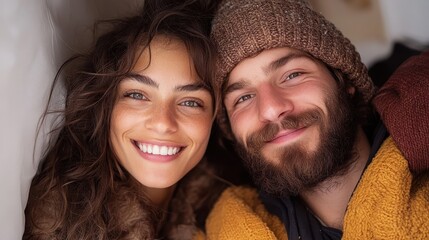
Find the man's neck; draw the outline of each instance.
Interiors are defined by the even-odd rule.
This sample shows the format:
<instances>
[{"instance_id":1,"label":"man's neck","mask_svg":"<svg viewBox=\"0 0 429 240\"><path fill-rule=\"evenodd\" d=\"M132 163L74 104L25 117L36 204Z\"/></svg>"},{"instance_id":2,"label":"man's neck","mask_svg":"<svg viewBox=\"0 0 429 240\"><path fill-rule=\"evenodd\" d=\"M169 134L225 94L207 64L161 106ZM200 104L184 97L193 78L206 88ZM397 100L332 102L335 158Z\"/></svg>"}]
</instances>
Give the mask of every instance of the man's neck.
<instances>
[{"instance_id":1,"label":"man's neck","mask_svg":"<svg viewBox=\"0 0 429 240\"><path fill-rule=\"evenodd\" d=\"M358 155L357 160L352 164L347 172L340 176L331 178L320 184L316 188L305 192L300 195L315 216L326 226L338 229L342 229L344 218L348 203L367 163L370 151L370 146L367 138L361 128L359 128L356 143L354 148Z\"/></svg>"}]
</instances>

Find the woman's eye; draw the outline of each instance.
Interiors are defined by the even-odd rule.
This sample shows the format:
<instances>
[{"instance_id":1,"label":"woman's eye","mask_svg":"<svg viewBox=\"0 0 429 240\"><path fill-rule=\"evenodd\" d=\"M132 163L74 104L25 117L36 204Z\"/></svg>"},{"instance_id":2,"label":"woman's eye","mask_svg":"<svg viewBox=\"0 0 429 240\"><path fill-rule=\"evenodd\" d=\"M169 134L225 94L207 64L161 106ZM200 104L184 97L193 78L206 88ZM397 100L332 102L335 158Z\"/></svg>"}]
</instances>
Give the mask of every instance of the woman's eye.
<instances>
[{"instance_id":1,"label":"woman's eye","mask_svg":"<svg viewBox=\"0 0 429 240\"><path fill-rule=\"evenodd\" d=\"M191 107L195 108L202 107L202 104L196 101L192 100L186 100L188 101L184 101L179 104L179 105L187 107Z\"/></svg>"},{"instance_id":2,"label":"woman's eye","mask_svg":"<svg viewBox=\"0 0 429 240\"><path fill-rule=\"evenodd\" d=\"M240 97L236 103L237 104L241 103L250 99L254 97L254 94L246 94L248 95L244 95Z\"/></svg>"},{"instance_id":3,"label":"woman's eye","mask_svg":"<svg viewBox=\"0 0 429 240\"><path fill-rule=\"evenodd\" d=\"M130 93L126 93L125 96L126 97L127 97L138 100L144 100L148 99L141 93L137 92L128 92Z\"/></svg>"}]
</instances>

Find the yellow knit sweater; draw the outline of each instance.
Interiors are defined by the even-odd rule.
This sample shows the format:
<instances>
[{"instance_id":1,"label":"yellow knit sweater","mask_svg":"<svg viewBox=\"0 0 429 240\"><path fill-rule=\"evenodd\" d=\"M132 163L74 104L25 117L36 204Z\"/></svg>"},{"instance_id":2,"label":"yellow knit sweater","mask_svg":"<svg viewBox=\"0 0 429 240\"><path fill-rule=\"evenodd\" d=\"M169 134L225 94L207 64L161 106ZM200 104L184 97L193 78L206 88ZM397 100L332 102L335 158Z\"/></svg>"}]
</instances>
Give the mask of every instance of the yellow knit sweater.
<instances>
[{"instance_id":1,"label":"yellow knit sweater","mask_svg":"<svg viewBox=\"0 0 429 240\"><path fill-rule=\"evenodd\" d=\"M361 180L349 203L344 222L343 239L429 239L429 177L428 173L413 178L408 168L408 164L392 140L388 137L363 175ZM271 239L288 239L284 226L278 218L268 213L261 202L255 189L240 187L231 187L223 193L210 214L206 223L206 234L201 233L197 234L196 239L207 239L220 240L227 239L242 240L256 239L260 240Z\"/></svg>"}]
</instances>

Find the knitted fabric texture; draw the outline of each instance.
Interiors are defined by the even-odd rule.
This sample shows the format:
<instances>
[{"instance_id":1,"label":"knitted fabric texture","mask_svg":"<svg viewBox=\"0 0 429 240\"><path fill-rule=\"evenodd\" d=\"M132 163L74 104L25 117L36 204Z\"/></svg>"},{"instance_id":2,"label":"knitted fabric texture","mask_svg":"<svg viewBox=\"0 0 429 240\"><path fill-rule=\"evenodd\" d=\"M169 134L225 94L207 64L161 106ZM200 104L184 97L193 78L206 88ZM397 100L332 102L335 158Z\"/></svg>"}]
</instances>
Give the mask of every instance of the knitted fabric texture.
<instances>
[{"instance_id":1,"label":"knitted fabric texture","mask_svg":"<svg viewBox=\"0 0 429 240\"><path fill-rule=\"evenodd\" d=\"M422 174L417 177L413 177L408 167L408 162L401 153L390 136L384 143L364 173L349 203L344 222L343 240L353 239L429 239L429 172Z\"/></svg>"},{"instance_id":2,"label":"knitted fabric texture","mask_svg":"<svg viewBox=\"0 0 429 240\"><path fill-rule=\"evenodd\" d=\"M422 174L418 177L413 177L407 165L407 161L401 153L390 136L383 144L362 177L349 203L344 221L343 239L429 239L429 186L429 173ZM278 218L268 213L259 199L257 190L241 187L231 187L223 193L207 219L206 226L206 239L287 239L287 235L283 226ZM196 239L204 239L202 234Z\"/></svg>"},{"instance_id":3,"label":"knitted fabric texture","mask_svg":"<svg viewBox=\"0 0 429 240\"><path fill-rule=\"evenodd\" d=\"M242 187L231 187L224 191L212 211L207 220L206 229L206 234L205 238L198 234L195 239L238 240L258 239L259 240L271 240L280 239L284 240L288 239L283 223L276 217L267 212L263 204L259 199L258 192L254 189Z\"/></svg>"},{"instance_id":4,"label":"knitted fabric texture","mask_svg":"<svg viewBox=\"0 0 429 240\"><path fill-rule=\"evenodd\" d=\"M217 72L215 86L220 87L234 67L242 60L255 55L264 50L279 47L290 47L309 53L331 67L340 71L345 75L363 96L364 101L368 102L374 94L374 86L368 75L367 70L355 48L332 23L326 20L323 16L312 10L306 2L298 0L226 0L221 3L213 21L211 37L214 41L218 51Z\"/></svg>"},{"instance_id":5,"label":"knitted fabric texture","mask_svg":"<svg viewBox=\"0 0 429 240\"><path fill-rule=\"evenodd\" d=\"M320 60L330 67L339 71L344 75L362 96L364 103L369 102L375 91L374 85L369 76L366 67L361 61L359 55L349 40L330 22L321 15L311 9L310 5L303 0L224 0L220 5L212 24L211 37L218 51L217 68L214 86L216 90L221 91L228 75L237 64L244 59L256 55L264 50L280 47L291 47L308 53ZM225 109L222 108L216 118L226 138L233 139L232 133Z\"/></svg>"},{"instance_id":6,"label":"knitted fabric texture","mask_svg":"<svg viewBox=\"0 0 429 240\"><path fill-rule=\"evenodd\" d=\"M408 161L410 169L414 172L419 172L429 169L429 104L429 51L417 56L413 57L409 59L400 66L378 92L373 101L374 105L391 135L402 152Z\"/></svg>"}]
</instances>

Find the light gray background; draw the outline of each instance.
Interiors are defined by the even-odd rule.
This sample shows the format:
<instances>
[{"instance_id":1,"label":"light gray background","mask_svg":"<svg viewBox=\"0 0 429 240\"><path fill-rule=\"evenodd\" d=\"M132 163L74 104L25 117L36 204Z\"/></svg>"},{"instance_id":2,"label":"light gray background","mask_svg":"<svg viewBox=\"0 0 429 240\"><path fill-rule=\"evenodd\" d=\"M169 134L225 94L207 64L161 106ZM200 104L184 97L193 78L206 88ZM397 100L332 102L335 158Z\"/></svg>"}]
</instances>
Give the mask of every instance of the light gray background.
<instances>
[{"instance_id":1,"label":"light gray background","mask_svg":"<svg viewBox=\"0 0 429 240\"><path fill-rule=\"evenodd\" d=\"M115 17L132 14L139 2L138 0L9 0L0 0L0 145L0 239L10 240L21 239L24 221L23 213L26 203L30 181L36 170L42 146L46 139L44 135L39 139L33 159L33 151L37 123L46 101L49 87L58 68L64 60L72 54L86 49L91 40L92 23L97 19ZM364 62L368 64L379 58L388 55L393 41L406 38L425 43L429 42L428 19L429 1L423 0L413 0L409 1L397 0L373 0L378 3L384 34L382 39L355 39L350 35L351 40L355 43L363 58ZM342 0L323 0L325 5L327 1L334 7ZM333 15L332 20L341 21Z\"/></svg>"}]
</instances>

